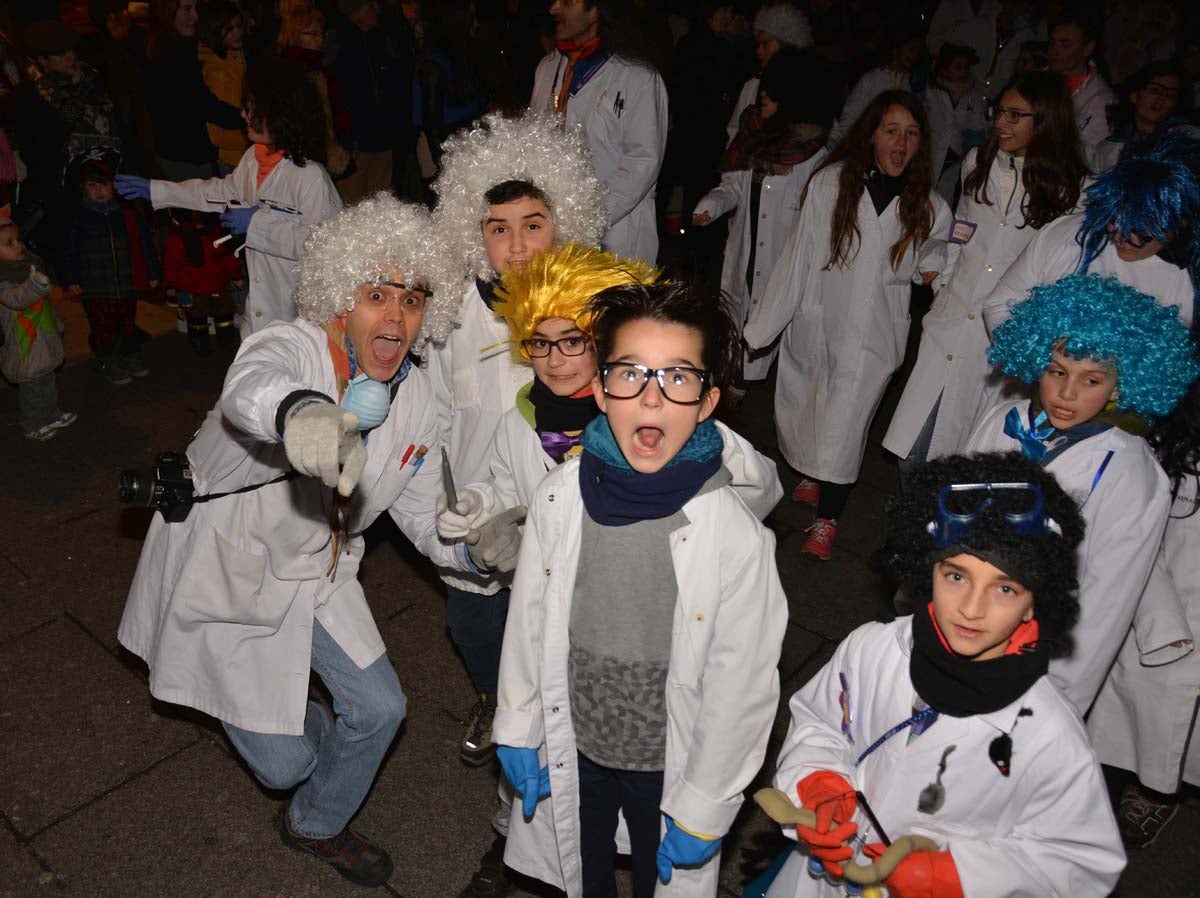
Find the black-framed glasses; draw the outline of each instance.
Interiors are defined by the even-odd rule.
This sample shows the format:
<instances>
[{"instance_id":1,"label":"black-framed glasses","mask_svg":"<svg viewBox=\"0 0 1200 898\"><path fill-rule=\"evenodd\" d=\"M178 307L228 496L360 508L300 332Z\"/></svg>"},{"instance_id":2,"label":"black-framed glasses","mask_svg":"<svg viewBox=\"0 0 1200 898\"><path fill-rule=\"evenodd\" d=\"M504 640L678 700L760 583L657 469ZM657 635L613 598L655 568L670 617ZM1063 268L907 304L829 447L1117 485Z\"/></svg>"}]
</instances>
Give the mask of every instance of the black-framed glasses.
<instances>
[{"instance_id":1,"label":"black-framed glasses","mask_svg":"<svg viewBox=\"0 0 1200 898\"><path fill-rule=\"evenodd\" d=\"M994 104L989 104L989 109L993 119L998 119L1013 125L1018 124L1022 118L1035 116L1034 112L1028 112L1008 107L1004 107Z\"/></svg>"},{"instance_id":2,"label":"black-framed glasses","mask_svg":"<svg viewBox=\"0 0 1200 898\"><path fill-rule=\"evenodd\" d=\"M1036 537L1052 532L1061 533L1058 524L1045 514L1043 493L1037 484L1028 482L979 482L943 485L939 490L936 519L926 524L937 548L945 548L969 538L974 523L989 509L996 506L1009 530L1021 536Z\"/></svg>"},{"instance_id":3,"label":"black-framed glasses","mask_svg":"<svg viewBox=\"0 0 1200 898\"><path fill-rule=\"evenodd\" d=\"M1150 81L1141 89L1154 96L1160 96L1172 100L1178 100L1180 93L1180 88L1172 88L1159 82L1154 81Z\"/></svg>"},{"instance_id":4,"label":"black-framed glasses","mask_svg":"<svg viewBox=\"0 0 1200 898\"><path fill-rule=\"evenodd\" d=\"M522 347L530 358L547 358L553 349L557 348L560 354L567 357L577 357L585 353L591 341L588 337L582 335L562 338L557 340L549 340L542 338L533 338L520 341Z\"/></svg>"},{"instance_id":5,"label":"black-framed glasses","mask_svg":"<svg viewBox=\"0 0 1200 898\"><path fill-rule=\"evenodd\" d=\"M705 391L711 383L711 372L684 366L677 366L654 369L636 363L607 363L599 366L601 381L605 395L617 399L632 399L640 395L652 377L656 380L661 394L668 400L677 404L698 404L702 399Z\"/></svg>"}]
</instances>

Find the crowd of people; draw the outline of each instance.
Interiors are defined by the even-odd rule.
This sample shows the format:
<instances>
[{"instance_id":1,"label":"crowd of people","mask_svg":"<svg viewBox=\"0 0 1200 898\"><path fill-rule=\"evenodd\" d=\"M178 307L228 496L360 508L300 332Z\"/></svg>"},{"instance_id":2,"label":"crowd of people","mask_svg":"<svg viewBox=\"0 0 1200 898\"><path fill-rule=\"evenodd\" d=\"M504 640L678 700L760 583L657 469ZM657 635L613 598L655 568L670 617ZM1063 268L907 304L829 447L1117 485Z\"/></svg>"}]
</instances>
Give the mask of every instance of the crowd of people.
<instances>
[{"instance_id":1,"label":"crowd of people","mask_svg":"<svg viewBox=\"0 0 1200 898\"><path fill-rule=\"evenodd\" d=\"M291 793L278 822L281 840L363 885L382 885L394 870L385 846L349 828L405 715L405 698L357 578L365 528L386 511L446 583L446 625L478 695L459 751L464 765L500 765L493 843L461 895L506 895L513 869L584 898L615 898L615 854L630 854L635 898L716 895L720 848L764 762L777 772L759 802L795 842L744 894L780 898L886 891L898 898L1109 895L1131 850L1150 845L1175 814L1183 784L1200 785L1195 635L1200 625L1200 360L1195 302L1200 282L1200 139L1190 124L1192 89L1200 80L1200 23L1183 4L951 0L920 4L582 0L467 2L157 0L144 4L89 0L86 21L45 15L13 24L0 71L0 368L18 390L21 430L42 442L77 420L57 404L62 328L50 297L84 304L98 373L116 385L149 375L135 314L139 297L170 302L196 351L232 353L221 397L184 452L196 497L154 515L119 628L120 643L147 661L152 695L214 716L261 784ZM887 386L905 364L912 311L926 303L919 346L882 443L899 467L878 562L895 583L895 620L859 626L790 702L791 726L778 757L767 757L788 608L767 517L780 500L813 506L802 553L830 560ZM776 464L729 426L747 390L772 390L779 454L799 479L785 500Z\"/></svg>"}]
</instances>

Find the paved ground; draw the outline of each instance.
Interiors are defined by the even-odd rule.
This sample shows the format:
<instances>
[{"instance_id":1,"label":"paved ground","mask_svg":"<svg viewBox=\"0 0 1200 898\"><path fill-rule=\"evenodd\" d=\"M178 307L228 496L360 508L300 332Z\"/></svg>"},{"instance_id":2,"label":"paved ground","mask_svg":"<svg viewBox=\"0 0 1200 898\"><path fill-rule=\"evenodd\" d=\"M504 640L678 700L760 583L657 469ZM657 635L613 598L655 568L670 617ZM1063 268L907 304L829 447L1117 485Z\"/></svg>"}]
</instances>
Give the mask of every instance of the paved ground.
<instances>
[{"instance_id":1,"label":"paved ground","mask_svg":"<svg viewBox=\"0 0 1200 898\"><path fill-rule=\"evenodd\" d=\"M270 824L280 797L260 790L210 720L149 699L143 665L116 646L116 627L148 517L114 502L118 470L147 462L157 450L181 445L213 403L227 359L196 360L179 334L169 333L153 341L146 354L155 374L127 387L110 386L88 359L67 366L60 380L63 407L80 412L80 423L47 444L32 444L16 429L15 391L0 392L0 632L0 898L61 895L100 898L343 896L366 894L313 861L281 848ZM383 894L405 898L445 898L456 895L489 842L496 772L462 768L456 750L472 692L444 628L442 596L429 571L388 524L375 528L362 577L409 702L410 716L357 823L392 850L398 870ZM793 610L780 666L785 699L826 660L837 640L886 608L887 590L865 563L881 534L881 506L892 486L895 471L880 456L876 434L861 484L853 494L834 560L825 565L799 556L806 514L786 499L769 521L778 536L780 570ZM1157 846L1135 856L1119 890L1124 898L1196 896L1200 803L1191 800ZM762 815L748 808L726 845L722 898L740 895L744 865L753 866L754 851L773 856L781 843ZM769 392L752 392L734 424L773 452ZM787 723L780 715L768 757L772 761Z\"/></svg>"}]
</instances>

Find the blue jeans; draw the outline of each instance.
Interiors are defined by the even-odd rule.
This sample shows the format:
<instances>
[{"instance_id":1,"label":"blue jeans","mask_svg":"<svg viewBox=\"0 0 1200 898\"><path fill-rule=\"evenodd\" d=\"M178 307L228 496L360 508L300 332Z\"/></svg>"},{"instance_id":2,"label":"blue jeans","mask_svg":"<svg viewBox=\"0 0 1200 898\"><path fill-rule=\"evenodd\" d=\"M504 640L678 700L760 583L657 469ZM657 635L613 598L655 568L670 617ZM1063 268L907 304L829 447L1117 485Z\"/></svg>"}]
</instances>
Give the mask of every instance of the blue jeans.
<instances>
[{"instance_id":1,"label":"blue jeans","mask_svg":"<svg viewBox=\"0 0 1200 898\"><path fill-rule=\"evenodd\" d=\"M474 687L478 692L494 694L497 690L498 673L510 592L507 587L492 595L474 593L448 585L446 619L453 640L462 655Z\"/></svg>"},{"instance_id":2,"label":"blue jeans","mask_svg":"<svg viewBox=\"0 0 1200 898\"><path fill-rule=\"evenodd\" d=\"M314 618L311 668L319 675L333 697L335 718L331 720L323 705L309 700L303 736L255 733L222 723L232 743L265 788L282 791L295 788L287 812L292 832L308 838L328 838L341 833L361 805L406 713L406 701L393 668L385 654L365 669L360 669Z\"/></svg>"},{"instance_id":3,"label":"blue jeans","mask_svg":"<svg viewBox=\"0 0 1200 898\"><path fill-rule=\"evenodd\" d=\"M660 840L661 814L660 808L664 778L663 771L647 772L622 770L600 766L578 752L580 834L583 898L618 898L614 870L616 854L615 838L619 809L625 817L631 845L631 860L635 898L653 898L657 879L656 854Z\"/></svg>"}]
</instances>

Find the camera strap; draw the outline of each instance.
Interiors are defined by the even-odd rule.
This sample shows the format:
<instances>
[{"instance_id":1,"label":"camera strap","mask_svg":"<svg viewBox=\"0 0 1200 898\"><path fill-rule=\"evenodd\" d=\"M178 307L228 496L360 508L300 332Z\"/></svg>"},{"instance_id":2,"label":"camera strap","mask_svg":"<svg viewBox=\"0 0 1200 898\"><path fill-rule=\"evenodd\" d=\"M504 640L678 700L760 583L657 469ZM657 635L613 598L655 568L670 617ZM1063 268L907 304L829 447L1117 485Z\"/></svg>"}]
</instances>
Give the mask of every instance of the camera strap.
<instances>
[{"instance_id":1,"label":"camera strap","mask_svg":"<svg viewBox=\"0 0 1200 898\"><path fill-rule=\"evenodd\" d=\"M297 478L300 474L293 470L284 473L268 481L260 483L248 485L238 489L222 493L213 493L192 497L188 504L199 504L230 496L254 491L268 486Z\"/></svg>"}]
</instances>

